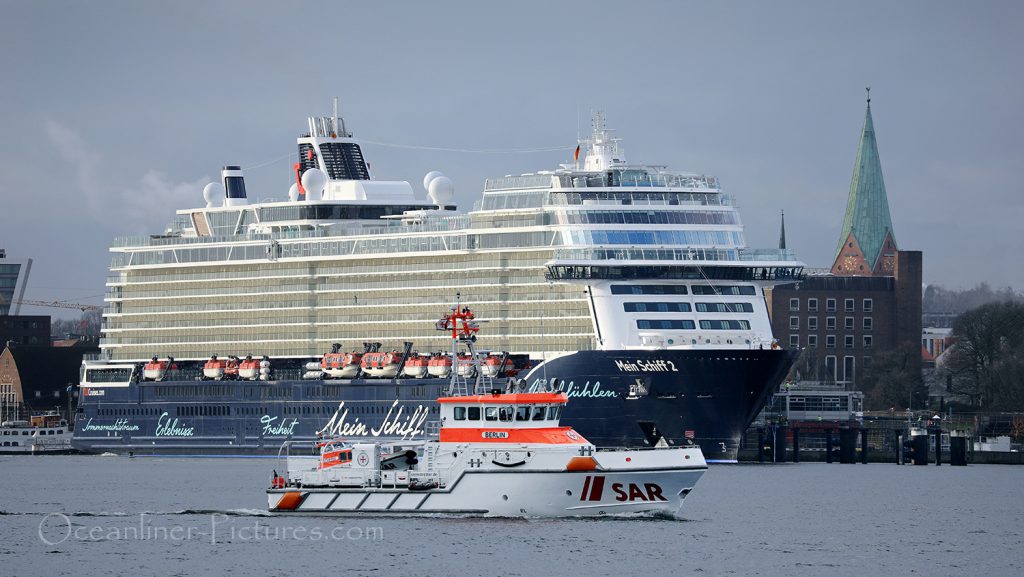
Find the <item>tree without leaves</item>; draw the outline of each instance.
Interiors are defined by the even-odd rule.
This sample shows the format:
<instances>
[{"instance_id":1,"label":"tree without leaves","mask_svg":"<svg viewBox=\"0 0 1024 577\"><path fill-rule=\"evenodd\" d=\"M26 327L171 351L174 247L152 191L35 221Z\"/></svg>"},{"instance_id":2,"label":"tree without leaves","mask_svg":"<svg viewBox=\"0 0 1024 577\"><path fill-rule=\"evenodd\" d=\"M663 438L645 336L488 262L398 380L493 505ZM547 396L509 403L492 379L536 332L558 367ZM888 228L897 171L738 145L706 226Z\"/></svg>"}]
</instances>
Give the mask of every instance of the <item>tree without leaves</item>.
<instances>
[{"instance_id":1,"label":"tree without leaves","mask_svg":"<svg viewBox=\"0 0 1024 577\"><path fill-rule=\"evenodd\" d=\"M954 324L953 333L957 342L947 353L941 369L950 393L964 395L969 398L973 406L986 410L1024 410L1024 303L1014 302L999 302L986 304L961 314Z\"/></svg>"},{"instance_id":2,"label":"tree without leaves","mask_svg":"<svg viewBox=\"0 0 1024 577\"><path fill-rule=\"evenodd\" d=\"M871 368L864 371L864 377L860 380L865 394L865 407L871 410L886 410L894 408L903 409L907 408L920 409L926 407L928 399L928 391L921 374L920 351L915 345L904 345L893 350L874 357Z\"/></svg>"}]
</instances>

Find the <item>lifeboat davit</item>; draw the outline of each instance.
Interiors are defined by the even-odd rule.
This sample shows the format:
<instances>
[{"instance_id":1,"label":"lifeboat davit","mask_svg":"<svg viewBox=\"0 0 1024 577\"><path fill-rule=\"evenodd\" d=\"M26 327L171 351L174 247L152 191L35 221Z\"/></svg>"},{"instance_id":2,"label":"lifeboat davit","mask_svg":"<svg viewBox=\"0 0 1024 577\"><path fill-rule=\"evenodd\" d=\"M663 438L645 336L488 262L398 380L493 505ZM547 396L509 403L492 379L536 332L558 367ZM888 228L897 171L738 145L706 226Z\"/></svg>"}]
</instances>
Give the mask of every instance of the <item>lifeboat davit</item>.
<instances>
[{"instance_id":1,"label":"lifeboat davit","mask_svg":"<svg viewBox=\"0 0 1024 577\"><path fill-rule=\"evenodd\" d=\"M352 379L356 377L360 370L360 363L363 355L359 353L341 353L335 351L324 355L320 366L323 373L332 378Z\"/></svg>"},{"instance_id":2,"label":"lifeboat davit","mask_svg":"<svg viewBox=\"0 0 1024 577\"><path fill-rule=\"evenodd\" d=\"M482 376L492 378L497 376L501 363L501 358L493 355L489 355L481 361L480 366Z\"/></svg>"},{"instance_id":3,"label":"lifeboat davit","mask_svg":"<svg viewBox=\"0 0 1024 577\"><path fill-rule=\"evenodd\" d=\"M430 358L417 355L414 355L407 358L403 367L402 374L410 378L424 378L428 373L428 366L431 359Z\"/></svg>"},{"instance_id":4,"label":"lifeboat davit","mask_svg":"<svg viewBox=\"0 0 1024 577\"><path fill-rule=\"evenodd\" d=\"M465 354L460 354L458 358L458 376L468 378L476 376L476 368L472 356Z\"/></svg>"},{"instance_id":5,"label":"lifeboat davit","mask_svg":"<svg viewBox=\"0 0 1024 577\"><path fill-rule=\"evenodd\" d=\"M397 351L390 352L371 352L362 354L361 366L362 370L371 377L392 378L398 375L399 363L403 354Z\"/></svg>"},{"instance_id":6,"label":"lifeboat davit","mask_svg":"<svg viewBox=\"0 0 1024 577\"><path fill-rule=\"evenodd\" d=\"M173 362L173 357L168 357L167 361L160 361L157 357L153 356L151 361L145 364L143 371L143 379L146 381L162 381L166 375L167 370L170 369Z\"/></svg>"},{"instance_id":7,"label":"lifeboat davit","mask_svg":"<svg viewBox=\"0 0 1024 577\"><path fill-rule=\"evenodd\" d=\"M226 361L219 359L215 353L204 365L203 372L204 379L211 380L221 380L224 378L225 374Z\"/></svg>"},{"instance_id":8,"label":"lifeboat davit","mask_svg":"<svg viewBox=\"0 0 1024 577\"><path fill-rule=\"evenodd\" d=\"M434 377L447 378L451 372L453 363L450 356L442 354L435 354L428 360L428 374Z\"/></svg>"},{"instance_id":9,"label":"lifeboat davit","mask_svg":"<svg viewBox=\"0 0 1024 577\"><path fill-rule=\"evenodd\" d=\"M261 361L252 358L251 354L249 354L238 364L238 378L245 380L257 380L260 376Z\"/></svg>"}]
</instances>

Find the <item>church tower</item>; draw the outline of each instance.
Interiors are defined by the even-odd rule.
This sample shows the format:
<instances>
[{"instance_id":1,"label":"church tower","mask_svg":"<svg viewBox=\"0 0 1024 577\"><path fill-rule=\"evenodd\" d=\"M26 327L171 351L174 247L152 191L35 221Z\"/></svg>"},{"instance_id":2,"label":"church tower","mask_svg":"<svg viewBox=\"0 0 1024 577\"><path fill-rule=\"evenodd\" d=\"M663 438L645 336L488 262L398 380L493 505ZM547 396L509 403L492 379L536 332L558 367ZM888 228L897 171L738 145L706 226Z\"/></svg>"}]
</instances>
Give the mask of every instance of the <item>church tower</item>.
<instances>
[{"instance_id":1,"label":"church tower","mask_svg":"<svg viewBox=\"0 0 1024 577\"><path fill-rule=\"evenodd\" d=\"M834 262L831 269L833 276L893 276L895 272L897 247L877 147L870 106L870 88L868 88L867 109L849 192L847 207Z\"/></svg>"}]
</instances>

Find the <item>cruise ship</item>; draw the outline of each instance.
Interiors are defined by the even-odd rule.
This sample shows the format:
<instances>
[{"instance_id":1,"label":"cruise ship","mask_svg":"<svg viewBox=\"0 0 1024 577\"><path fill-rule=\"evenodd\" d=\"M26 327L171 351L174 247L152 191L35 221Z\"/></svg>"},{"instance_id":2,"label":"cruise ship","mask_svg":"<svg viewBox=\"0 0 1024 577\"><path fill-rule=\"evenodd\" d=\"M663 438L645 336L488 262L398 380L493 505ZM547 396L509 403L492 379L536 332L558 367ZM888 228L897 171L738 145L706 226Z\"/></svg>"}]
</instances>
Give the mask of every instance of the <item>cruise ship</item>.
<instances>
[{"instance_id":1,"label":"cruise ship","mask_svg":"<svg viewBox=\"0 0 1024 577\"><path fill-rule=\"evenodd\" d=\"M597 112L592 120L592 135L578 141L571 161L550 170L487 179L480 199L468 213L456 210L452 180L437 171L425 175L421 192L408 182L374 180L360 144L335 109L333 116L312 117L300 138L287 200L250 202L240 166L224 166L221 179L201 191L205 206L179 210L165 230L147 237L117 238L112 246L100 357L83 362L74 443L79 450L136 454L258 455L275 453L284 440L313 440L319 435L419 438L439 415L436 399L448 383L446 370L463 370L464 363L450 359L451 336L435 329L436 320L458 301L471 308L482 327L477 345L493 375L531 382L556 379L574 399L562 419L598 446L657 446L699 443L710 461L734 461L741 434L788 371L796 355L773 339L763 289L802 277L803 265L787 250L747 248L738 210L713 176L627 162L621 142Z\"/></svg>"}]
</instances>

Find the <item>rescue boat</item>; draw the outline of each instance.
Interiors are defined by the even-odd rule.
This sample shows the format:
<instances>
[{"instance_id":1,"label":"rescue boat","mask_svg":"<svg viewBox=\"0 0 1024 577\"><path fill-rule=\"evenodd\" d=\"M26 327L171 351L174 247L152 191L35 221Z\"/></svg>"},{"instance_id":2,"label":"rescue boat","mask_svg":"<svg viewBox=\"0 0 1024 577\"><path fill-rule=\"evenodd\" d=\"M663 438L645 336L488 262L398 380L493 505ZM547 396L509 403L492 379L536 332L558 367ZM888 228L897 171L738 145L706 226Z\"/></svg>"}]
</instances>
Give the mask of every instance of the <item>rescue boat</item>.
<instances>
[{"instance_id":1,"label":"rescue boat","mask_svg":"<svg viewBox=\"0 0 1024 577\"><path fill-rule=\"evenodd\" d=\"M476 376L477 372L475 360L468 354L460 354L458 357L458 361L457 372L459 377L470 378Z\"/></svg>"},{"instance_id":2,"label":"rescue boat","mask_svg":"<svg viewBox=\"0 0 1024 577\"><path fill-rule=\"evenodd\" d=\"M478 373L472 383L458 370L452 372L446 395L438 399L441 419L431 424L437 435L422 439L406 438L352 444L343 439L324 439L317 443L312 457L308 443L285 441L280 451L284 474L273 473L267 495L269 510L274 513L411 516L429 514L518 517L584 517L623 514L678 515L685 499L708 467L699 445L665 446L640 449L599 449L571 427L561 426L559 418L569 399L561 382L539 380L530 386L511 378L500 384ZM458 345L463 344L469 351L469 367L481 364L474 346L478 328L469 309L456 306L437 325L438 330L452 330L452 358L459 358Z\"/></svg>"},{"instance_id":3,"label":"rescue boat","mask_svg":"<svg viewBox=\"0 0 1024 577\"><path fill-rule=\"evenodd\" d=\"M362 357L362 353L340 353L340 344L334 344L330 353L324 354L320 364L320 369L322 373L331 378L337 378L348 379L355 378L360 373L360 365Z\"/></svg>"},{"instance_id":4,"label":"rescue boat","mask_svg":"<svg viewBox=\"0 0 1024 577\"><path fill-rule=\"evenodd\" d=\"M429 357L414 355L406 359L402 369L402 374L407 377L412 378L423 378L427 376L428 369L428 365L431 359Z\"/></svg>"},{"instance_id":5,"label":"rescue boat","mask_svg":"<svg viewBox=\"0 0 1024 577\"><path fill-rule=\"evenodd\" d=\"M238 378L244 380L256 380L260 377L261 361L252 358L251 354L247 354L245 358L238 364Z\"/></svg>"},{"instance_id":6,"label":"rescue boat","mask_svg":"<svg viewBox=\"0 0 1024 577\"><path fill-rule=\"evenodd\" d=\"M441 353L431 356L428 362L428 371L429 375L434 377L445 378L449 376L451 372L453 363L451 357Z\"/></svg>"},{"instance_id":7,"label":"rescue boat","mask_svg":"<svg viewBox=\"0 0 1024 577\"><path fill-rule=\"evenodd\" d=\"M213 354L209 360L204 364L203 371L203 378L207 380L222 380L225 376L226 361L219 359L217 355Z\"/></svg>"},{"instance_id":8,"label":"rescue boat","mask_svg":"<svg viewBox=\"0 0 1024 577\"><path fill-rule=\"evenodd\" d=\"M371 352L363 354L360 365L363 371L369 376L376 377L391 378L397 376L400 363L402 359L402 353L395 351L390 352Z\"/></svg>"},{"instance_id":9,"label":"rescue boat","mask_svg":"<svg viewBox=\"0 0 1024 577\"><path fill-rule=\"evenodd\" d=\"M559 425L559 416L569 398L559 386L542 385L528 390L517 383L500 392L442 397L437 439L348 444L343 438L320 441L316 458L300 443L286 443L282 450L284 475L274 472L267 494L269 510L274 513L411 516L429 514L513 517L584 517L625 514L651 514L678 516L685 499L708 467L699 446L601 450L573 429Z\"/></svg>"},{"instance_id":10,"label":"rescue boat","mask_svg":"<svg viewBox=\"0 0 1024 577\"><path fill-rule=\"evenodd\" d=\"M165 378L167 370L171 369L174 362L174 358L170 357L165 361L160 360L155 355L151 360L143 366L143 380L148 381L161 381Z\"/></svg>"},{"instance_id":11,"label":"rescue boat","mask_svg":"<svg viewBox=\"0 0 1024 577\"><path fill-rule=\"evenodd\" d=\"M489 355L482 359L480 366L481 373L485 377L497 377L503 360L500 357L493 355Z\"/></svg>"}]
</instances>

